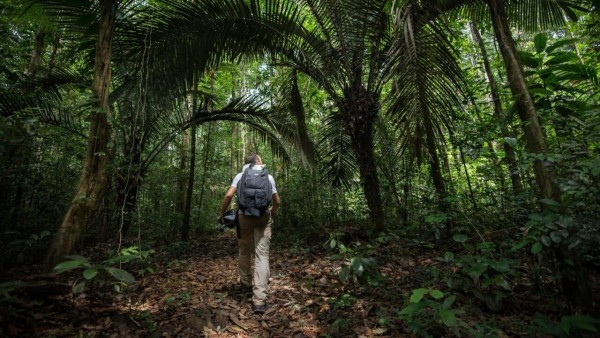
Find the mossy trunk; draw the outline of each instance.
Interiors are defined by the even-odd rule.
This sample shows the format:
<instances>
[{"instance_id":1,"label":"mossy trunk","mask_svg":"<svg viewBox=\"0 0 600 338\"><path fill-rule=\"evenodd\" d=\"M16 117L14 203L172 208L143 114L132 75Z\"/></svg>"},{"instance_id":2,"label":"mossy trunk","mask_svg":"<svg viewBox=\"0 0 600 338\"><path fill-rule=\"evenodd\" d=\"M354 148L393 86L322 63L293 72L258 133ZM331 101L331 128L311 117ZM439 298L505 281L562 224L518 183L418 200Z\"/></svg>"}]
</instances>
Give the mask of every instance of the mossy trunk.
<instances>
[{"instance_id":1,"label":"mossy trunk","mask_svg":"<svg viewBox=\"0 0 600 338\"><path fill-rule=\"evenodd\" d=\"M103 192L107 183L107 149L110 133L110 127L108 123L108 117L110 110L108 99L111 76L111 60L113 35L116 12L118 2L111 0L101 0L101 12L98 39L96 49L93 80L91 88L93 93L97 99L95 108L91 115L90 128L83 167L73 200L57 232L46 256L45 267L48 271L66 255L72 254L76 243L96 212Z\"/></svg>"}]
</instances>

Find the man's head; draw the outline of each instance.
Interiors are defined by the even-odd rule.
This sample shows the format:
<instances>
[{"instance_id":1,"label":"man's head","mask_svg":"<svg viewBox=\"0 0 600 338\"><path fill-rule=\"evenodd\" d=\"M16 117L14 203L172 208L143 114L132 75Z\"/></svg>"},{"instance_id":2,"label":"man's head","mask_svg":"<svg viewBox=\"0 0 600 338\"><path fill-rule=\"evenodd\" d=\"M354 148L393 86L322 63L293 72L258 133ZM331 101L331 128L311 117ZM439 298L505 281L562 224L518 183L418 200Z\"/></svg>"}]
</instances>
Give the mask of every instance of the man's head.
<instances>
[{"instance_id":1,"label":"man's head","mask_svg":"<svg viewBox=\"0 0 600 338\"><path fill-rule=\"evenodd\" d=\"M257 154L249 154L245 159L245 164L260 165L262 164L262 161L259 155Z\"/></svg>"}]
</instances>

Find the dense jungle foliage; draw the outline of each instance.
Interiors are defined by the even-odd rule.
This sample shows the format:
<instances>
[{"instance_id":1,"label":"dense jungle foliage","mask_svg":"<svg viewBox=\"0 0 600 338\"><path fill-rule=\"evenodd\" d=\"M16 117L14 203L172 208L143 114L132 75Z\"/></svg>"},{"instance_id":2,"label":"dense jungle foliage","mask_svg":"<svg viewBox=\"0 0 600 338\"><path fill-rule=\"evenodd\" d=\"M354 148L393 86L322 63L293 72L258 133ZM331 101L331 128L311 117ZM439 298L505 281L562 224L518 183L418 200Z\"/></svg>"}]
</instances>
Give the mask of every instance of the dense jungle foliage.
<instances>
[{"instance_id":1,"label":"dense jungle foliage","mask_svg":"<svg viewBox=\"0 0 600 338\"><path fill-rule=\"evenodd\" d=\"M101 335L168 336L478 336L595 336L600 328L600 81L600 2L596 0L146 0L0 0L0 308L0 336L88 336ZM218 231L217 217L224 194L249 153L258 153L275 179L282 204L274 223L270 311L258 320L228 286L237 282L235 233Z\"/></svg>"}]
</instances>

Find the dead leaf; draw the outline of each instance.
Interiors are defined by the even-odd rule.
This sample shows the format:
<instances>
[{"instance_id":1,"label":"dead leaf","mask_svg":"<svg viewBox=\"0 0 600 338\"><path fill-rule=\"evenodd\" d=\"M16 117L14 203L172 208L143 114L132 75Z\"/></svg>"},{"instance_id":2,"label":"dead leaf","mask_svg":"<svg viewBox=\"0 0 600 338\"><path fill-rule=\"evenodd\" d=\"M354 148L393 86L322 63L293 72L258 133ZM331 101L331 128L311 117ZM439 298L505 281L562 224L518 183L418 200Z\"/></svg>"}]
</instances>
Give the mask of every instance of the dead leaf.
<instances>
[{"instance_id":1,"label":"dead leaf","mask_svg":"<svg viewBox=\"0 0 600 338\"><path fill-rule=\"evenodd\" d=\"M230 313L230 318L234 324L235 323L238 326L245 330L247 330L247 327L232 313L231 315Z\"/></svg>"},{"instance_id":2,"label":"dead leaf","mask_svg":"<svg viewBox=\"0 0 600 338\"><path fill-rule=\"evenodd\" d=\"M206 321L204 321L192 314L187 314L185 318L185 321L188 326L197 331L202 332L206 324Z\"/></svg>"}]
</instances>

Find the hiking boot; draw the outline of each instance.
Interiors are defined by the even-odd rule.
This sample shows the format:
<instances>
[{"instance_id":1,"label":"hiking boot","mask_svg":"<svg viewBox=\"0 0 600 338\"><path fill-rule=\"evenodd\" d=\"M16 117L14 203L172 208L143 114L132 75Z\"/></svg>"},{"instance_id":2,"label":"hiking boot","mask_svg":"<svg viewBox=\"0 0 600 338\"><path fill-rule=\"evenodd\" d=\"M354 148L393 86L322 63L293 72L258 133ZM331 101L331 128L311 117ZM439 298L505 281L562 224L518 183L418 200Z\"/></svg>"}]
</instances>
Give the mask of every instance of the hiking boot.
<instances>
[{"instance_id":1,"label":"hiking boot","mask_svg":"<svg viewBox=\"0 0 600 338\"><path fill-rule=\"evenodd\" d=\"M253 304L253 312L256 314L261 314L265 313L267 309L267 305L266 304L258 305Z\"/></svg>"}]
</instances>

